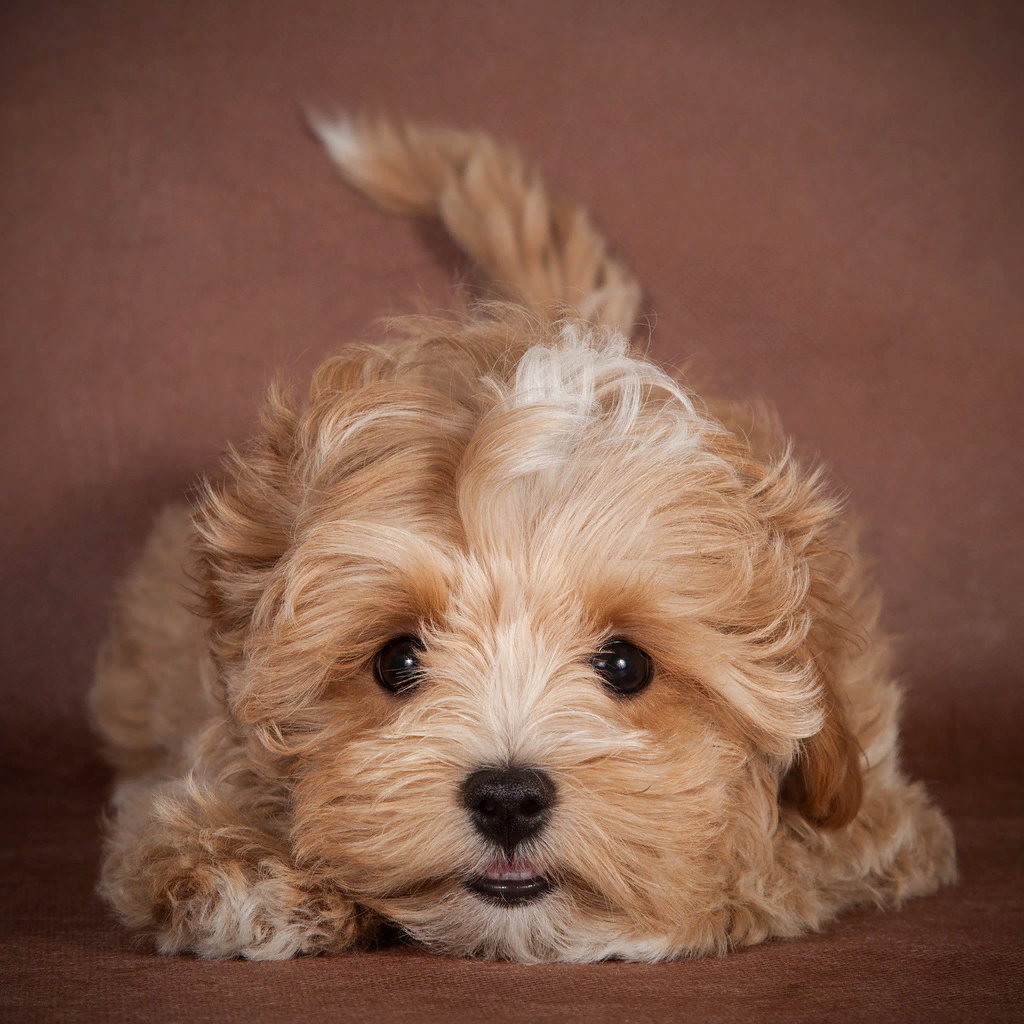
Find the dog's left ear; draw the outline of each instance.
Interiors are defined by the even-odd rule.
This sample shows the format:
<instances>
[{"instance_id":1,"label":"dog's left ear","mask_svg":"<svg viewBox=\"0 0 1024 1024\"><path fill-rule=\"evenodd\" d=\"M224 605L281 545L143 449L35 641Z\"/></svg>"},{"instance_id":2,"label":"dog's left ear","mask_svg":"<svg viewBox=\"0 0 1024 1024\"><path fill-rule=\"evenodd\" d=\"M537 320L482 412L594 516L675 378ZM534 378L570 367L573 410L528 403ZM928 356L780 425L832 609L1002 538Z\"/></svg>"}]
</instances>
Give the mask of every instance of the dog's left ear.
<instances>
[{"instance_id":1,"label":"dog's left ear","mask_svg":"<svg viewBox=\"0 0 1024 1024\"><path fill-rule=\"evenodd\" d=\"M871 600L865 601L857 582L860 576L853 535L839 515L839 507L819 489L820 475L813 474L802 483L803 501L797 501L777 520L802 559L808 587L800 611L811 625L796 656L815 680L818 704L824 717L820 729L800 741L797 756L783 780L780 795L816 827L839 828L854 820L860 808L863 790L862 750L851 726L849 702L839 677L851 674L865 649L866 633L870 633L877 610Z\"/></svg>"},{"instance_id":2,"label":"dog's left ear","mask_svg":"<svg viewBox=\"0 0 1024 1024\"><path fill-rule=\"evenodd\" d=\"M797 674L812 682L824 720L817 732L800 740L796 757L780 784L780 799L798 810L812 825L836 829L854 820L860 808L863 790L862 751L850 724L848 702L838 676L853 671L877 615L877 603L859 570L854 535L842 516L842 504L825 485L823 471L804 471L794 458L772 411L761 406L746 410L724 402L712 407L738 443L732 454L740 477L747 481L754 513L778 544L760 549L753 561L766 571L760 582L760 607L777 616L783 609L791 622L805 622L808 629L792 633L795 645L784 652L787 664L804 668ZM866 671L885 671L885 645L870 648L881 659ZM795 697L794 711L806 700L806 691ZM770 692L777 697L781 690L773 687Z\"/></svg>"},{"instance_id":3,"label":"dog's left ear","mask_svg":"<svg viewBox=\"0 0 1024 1024\"><path fill-rule=\"evenodd\" d=\"M814 680L823 721L818 731L800 741L797 755L781 785L781 798L795 807L811 823L821 828L840 828L854 819L860 808L863 790L862 750L851 725L849 702L841 679L856 673L859 659L868 651L865 642L872 629L877 609L862 587L853 534L840 515L841 506L822 489L820 472L805 476L796 469L791 477L790 498L799 497L780 511L776 523L795 551L807 584L799 614L810 624L799 650L793 653ZM874 664L868 671L879 671L883 666Z\"/></svg>"},{"instance_id":4,"label":"dog's left ear","mask_svg":"<svg viewBox=\"0 0 1024 1024\"><path fill-rule=\"evenodd\" d=\"M840 828L855 818L861 805L863 785L860 747L848 726L844 707L836 700L829 709L823 728L803 743L799 756L783 781L781 792L782 799L793 805L812 824L825 828Z\"/></svg>"}]
</instances>

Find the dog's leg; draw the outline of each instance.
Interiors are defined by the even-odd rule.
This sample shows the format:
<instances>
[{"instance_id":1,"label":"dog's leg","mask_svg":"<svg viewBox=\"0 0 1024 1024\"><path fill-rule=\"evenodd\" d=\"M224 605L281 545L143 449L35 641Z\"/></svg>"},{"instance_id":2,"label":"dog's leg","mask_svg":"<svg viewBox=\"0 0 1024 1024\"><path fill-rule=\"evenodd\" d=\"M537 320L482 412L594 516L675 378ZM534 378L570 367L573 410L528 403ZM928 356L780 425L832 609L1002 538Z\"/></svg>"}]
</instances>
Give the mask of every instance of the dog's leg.
<instances>
[{"instance_id":1,"label":"dog's leg","mask_svg":"<svg viewBox=\"0 0 1024 1024\"><path fill-rule=\"evenodd\" d=\"M219 708L207 684L212 669L207 653L206 623L189 607L197 602L189 569L190 545L193 533L190 508L177 503L161 511L138 559L120 584L111 627L98 653L95 682L89 700L93 727L104 742L104 753L123 778L144 775L152 778L182 773L187 763L184 750L188 741Z\"/></svg>"},{"instance_id":2,"label":"dog's leg","mask_svg":"<svg viewBox=\"0 0 1024 1024\"><path fill-rule=\"evenodd\" d=\"M954 835L946 818L932 802L923 783L902 781L868 792L859 816L849 828L832 837L836 891L841 893L848 888L854 897L850 902L873 902L882 907L898 907L907 899L932 893L941 886L953 883L957 876ZM850 877L858 868L863 872L862 878Z\"/></svg>"},{"instance_id":3,"label":"dog's leg","mask_svg":"<svg viewBox=\"0 0 1024 1024\"><path fill-rule=\"evenodd\" d=\"M584 209L553 198L537 170L527 166L517 150L483 135L412 125L395 126L384 120L310 117L310 122L346 181L383 209L409 215L439 217L452 237L487 273L498 293L542 313L570 312L596 323L613 325L630 334L635 327L641 292L631 270L608 254L607 243Z\"/></svg>"},{"instance_id":4,"label":"dog's leg","mask_svg":"<svg viewBox=\"0 0 1024 1024\"><path fill-rule=\"evenodd\" d=\"M115 798L116 817L109 832L99 891L110 902L126 926L152 936L161 953L191 952L206 958L241 957L257 960L285 959L301 953L337 952L351 946L374 926L369 915L331 885L293 864L285 839L258 821L256 812L241 813L226 800L224 787L204 784L191 777L150 786L141 781L122 784Z\"/></svg>"},{"instance_id":5,"label":"dog's leg","mask_svg":"<svg viewBox=\"0 0 1024 1024\"><path fill-rule=\"evenodd\" d=\"M343 949L369 927L368 917L340 893L294 864L283 830L287 828L287 800L276 796L272 785L255 781L241 745L234 746L203 670L211 672L204 623L190 608L189 548L193 530L188 508L173 505L160 515L140 557L121 586L113 625L100 653L91 704L94 722L119 773L99 889L127 926L153 936L162 953L192 952L205 957L242 956L253 959L281 959L301 953Z\"/></svg>"},{"instance_id":6,"label":"dog's leg","mask_svg":"<svg viewBox=\"0 0 1024 1024\"><path fill-rule=\"evenodd\" d=\"M893 780L886 786L869 786L860 812L853 822L839 830L817 829L790 811L776 836L773 865L766 878L752 878L739 903L741 912L735 917L731 941L739 945L760 941L769 935L794 936L818 928L840 911L857 905L874 904L881 909L896 908L909 898L926 895L957 879L954 835L942 812L933 805L923 785Z\"/></svg>"}]
</instances>

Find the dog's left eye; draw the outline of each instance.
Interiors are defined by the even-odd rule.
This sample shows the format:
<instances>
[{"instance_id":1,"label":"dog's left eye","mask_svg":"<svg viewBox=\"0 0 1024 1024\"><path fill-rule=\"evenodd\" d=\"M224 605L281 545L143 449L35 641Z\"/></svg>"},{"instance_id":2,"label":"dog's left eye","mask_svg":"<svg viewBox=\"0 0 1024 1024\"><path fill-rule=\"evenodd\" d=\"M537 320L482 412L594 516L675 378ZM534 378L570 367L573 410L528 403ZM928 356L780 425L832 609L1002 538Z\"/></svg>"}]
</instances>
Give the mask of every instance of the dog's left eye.
<instances>
[{"instance_id":1,"label":"dog's left eye","mask_svg":"<svg viewBox=\"0 0 1024 1024\"><path fill-rule=\"evenodd\" d=\"M424 648L419 638L414 636L401 636L390 641L382 647L375 657L373 669L375 678L380 686L392 693L401 693L415 686L419 678L420 654Z\"/></svg>"},{"instance_id":2,"label":"dog's left eye","mask_svg":"<svg viewBox=\"0 0 1024 1024\"><path fill-rule=\"evenodd\" d=\"M642 690L650 683L653 676L653 662L649 655L634 645L622 640L612 640L600 651L591 657L591 665L608 688L621 695L632 695Z\"/></svg>"}]
</instances>

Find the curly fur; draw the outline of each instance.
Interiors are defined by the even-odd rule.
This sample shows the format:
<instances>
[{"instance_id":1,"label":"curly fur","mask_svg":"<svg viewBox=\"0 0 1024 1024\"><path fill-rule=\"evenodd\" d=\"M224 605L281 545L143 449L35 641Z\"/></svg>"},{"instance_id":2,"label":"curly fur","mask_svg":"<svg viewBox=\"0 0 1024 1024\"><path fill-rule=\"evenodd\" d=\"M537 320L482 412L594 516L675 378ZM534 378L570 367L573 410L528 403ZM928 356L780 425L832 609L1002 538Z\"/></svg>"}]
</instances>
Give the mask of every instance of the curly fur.
<instances>
[{"instance_id":1,"label":"curly fur","mask_svg":"<svg viewBox=\"0 0 1024 1024\"><path fill-rule=\"evenodd\" d=\"M813 929L853 904L893 906L955 878L953 838L944 817L898 767L898 689L891 676L889 644L876 627L878 600L822 473L802 468L769 418L698 396L629 344L640 291L582 211L555 200L515 151L481 136L376 122L313 121L347 181L386 209L439 217L507 299L454 321L407 320L387 346L350 345L320 365L304 407L273 390L257 438L228 457L223 477L207 485L196 510L167 509L121 593L116 623L101 652L92 708L109 756L120 771L99 889L126 925L153 936L160 951L268 959L356 948L392 924L435 950L527 961L650 960L717 951ZM558 790L548 825L516 854L552 887L545 897L514 907L483 900L464 884L494 861L494 846L474 828L457 794L468 774L490 764L542 767ZM607 692L590 660L613 636L641 646L656 664L653 684L629 699ZM418 687L397 696L374 683L374 652L404 633L423 642ZM200 590L199 610L188 607L189 578Z\"/></svg>"}]
</instances>

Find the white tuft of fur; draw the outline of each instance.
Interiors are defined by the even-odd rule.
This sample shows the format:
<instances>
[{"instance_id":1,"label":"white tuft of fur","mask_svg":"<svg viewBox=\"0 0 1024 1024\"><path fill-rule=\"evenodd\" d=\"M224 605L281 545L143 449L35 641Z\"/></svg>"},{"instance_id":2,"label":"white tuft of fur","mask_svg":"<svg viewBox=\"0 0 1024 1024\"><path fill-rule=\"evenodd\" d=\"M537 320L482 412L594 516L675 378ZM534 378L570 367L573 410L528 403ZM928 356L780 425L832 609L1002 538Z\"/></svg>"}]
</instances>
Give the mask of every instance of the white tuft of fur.
<instances>
[{"instance_id":1,"label":"white tuft of fur","mask_svg":"<svg viewBox=\"0 0 1024 1024\"><path fill-rule=\"evenodd\" d=\"M626 335L618 329L574 319L563 322L551 343L533 345L520 358L510 390L498 385L498 407L520 425L513 444L506 445L503 466L509 480L563 469L576 458L590 459L595 453L609 454L611 448L620 449L624 458L642 449L659 450L672 461L701 451L708 421L696 411L688 391L658 367L633 355ZM642 417L654 406L657 410L657 426L650 430L637 430Z\"/></svg>"},{"instance_id":2,"label":"white tuft of fur","mask_svg":"<svg viewBox=\"0 0 1024 1024\"><path fill-rule=\"evenodd\" d=\"M320 141L333 161L343 170L352 173L358 168L365 155L365 147L352 119L343 113L330 117L311 109L306 112L307 123L312 131Z\"/></svg>"},{"instance_id":3,"label":"white tuft of fur","mask_svg":"<svg viewBox=\"0 0 1024 1024\"><path fill-rule=\"evenodd\" d=\"M578 416L588 417L596 411L598 385L616 376L623 385L625 404L636 409L639 397L629 385L636 380L638 364L629 357L629 342L622 332L613 329L593 330L583 321L568 321L562 324L555 345L536 345L527 350L517 366L512 400L517 407L535 404L556 405Z\"/></svg>"}]
</instances>

